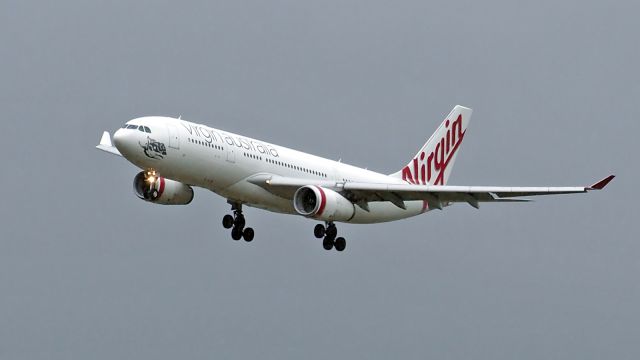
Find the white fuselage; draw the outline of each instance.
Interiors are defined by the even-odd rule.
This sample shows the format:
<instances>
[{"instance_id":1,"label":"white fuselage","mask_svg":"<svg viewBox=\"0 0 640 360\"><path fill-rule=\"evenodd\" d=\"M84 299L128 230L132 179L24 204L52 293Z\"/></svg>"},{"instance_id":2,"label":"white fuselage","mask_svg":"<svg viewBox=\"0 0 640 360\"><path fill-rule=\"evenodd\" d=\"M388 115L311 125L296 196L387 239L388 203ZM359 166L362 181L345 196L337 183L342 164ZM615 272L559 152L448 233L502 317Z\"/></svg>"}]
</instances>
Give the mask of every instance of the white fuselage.
<instances>
[{"instance_id":1,"label":"white fuselage","mask_svg":"<svg viewBox=\"0 0 640 360\"><path fill-rule=\"evenodd\" d=\"M405 183L401 179L250 138L179 119L164 117L143 117L130 121L114 134L114 143L121 154L132 163L143 170L155 170L163 177L190 185L208 189L231 201L275 212L297 214L291 198L278 196L246 180L254 176L262 174L292 178L328 181L335 183L342 183L351 181L375 183ZM389 202L370 202L368 212L355 205L356 212L350 223L371 223L391 221L421 214L427 210L426 201L406 201L404 210Z\"/></svg>"}]
</instances>

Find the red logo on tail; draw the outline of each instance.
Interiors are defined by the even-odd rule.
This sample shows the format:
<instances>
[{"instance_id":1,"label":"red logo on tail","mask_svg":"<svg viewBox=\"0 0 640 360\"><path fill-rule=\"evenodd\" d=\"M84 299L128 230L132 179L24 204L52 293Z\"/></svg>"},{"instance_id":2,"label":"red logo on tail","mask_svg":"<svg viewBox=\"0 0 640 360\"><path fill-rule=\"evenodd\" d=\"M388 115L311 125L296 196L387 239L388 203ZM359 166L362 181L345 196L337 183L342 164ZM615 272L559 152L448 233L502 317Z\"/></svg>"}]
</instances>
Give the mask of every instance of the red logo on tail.
<instances>
[{"instance_id":1,"label":"red logo on tail","mask_svg":"<svg viewBox=\"0 0 640 360\"><path fill-rule=\"evenodd\" d=\"M428 154L422 151L406 166L402 170L402 179L412 184L425 184L430 183L432 178L435 176L434 185L444 185L444 177L445 171L450 161L455 154L464 137L466 130L462 132L462 115L458 115L457 119L451 123L451 127L435 146L435 149ZM449 128L450 121L446 119L445 128Z\"/></svg>"}]
</instances>

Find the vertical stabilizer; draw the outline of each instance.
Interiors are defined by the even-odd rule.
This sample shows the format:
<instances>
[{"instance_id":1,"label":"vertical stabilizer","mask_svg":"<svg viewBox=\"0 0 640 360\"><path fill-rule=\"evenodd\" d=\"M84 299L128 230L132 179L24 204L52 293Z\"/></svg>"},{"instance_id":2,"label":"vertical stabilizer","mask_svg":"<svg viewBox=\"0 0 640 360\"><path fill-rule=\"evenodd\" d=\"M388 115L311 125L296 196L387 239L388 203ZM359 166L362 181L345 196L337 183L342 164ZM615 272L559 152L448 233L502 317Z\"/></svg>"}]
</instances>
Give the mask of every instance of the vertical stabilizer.
<instances>
[{"instance_id":1,"label":"vertical stabilizer","mask_svg":"<svg viewBox=\"0 0 640 360\"><path fill-rule=\"evenodd\" d=\"M444 120L433 134L408 164L399 171L389 176L401 178L409 183L414 184L445 185L449 177L459 149L465 135L472 113L472 109L456 105L451 112Z\"/></svg>"}]
</instances>

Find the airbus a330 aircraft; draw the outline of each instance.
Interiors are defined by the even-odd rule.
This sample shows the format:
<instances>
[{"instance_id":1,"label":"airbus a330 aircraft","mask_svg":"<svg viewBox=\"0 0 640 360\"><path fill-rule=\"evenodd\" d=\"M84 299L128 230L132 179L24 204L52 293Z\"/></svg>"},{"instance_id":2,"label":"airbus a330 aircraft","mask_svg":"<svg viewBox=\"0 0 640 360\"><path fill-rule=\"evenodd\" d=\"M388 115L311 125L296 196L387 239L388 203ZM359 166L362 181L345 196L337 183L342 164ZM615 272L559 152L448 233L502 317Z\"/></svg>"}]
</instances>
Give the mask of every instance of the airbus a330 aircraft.
<instances>
[{"instance_id":1,"label":"airbus a330 aircraft","mask_svg":"<svg viewBox=\"0 0 640 360\"><path fill-rule=\"evenodd\" d=\"M485 186L451 186L447 183L458 152L467 130L472 110L461 106L456 106L413 158L398 172L388 175L349 165L180 119L165 117L143 117L131 120L114 133L112 146L110 134L105 131L97 148L123 157L142 170L135 177L133 183L134 193L140 198L152 203L168 205L187 205L193 200L193 186L209 189L227 199L233 213L225 215L222 221L224 228L231 229L231 237L235 240L243 239L249 243L254 237L254 230L246 225L242 210L245 205L280 213L300 215L322 223L315 225L314 233L317 238L323 238L323 249L342 251L346 248L346 239L337 236L336 222L366 224L392 221L418 215L434 209L440 210L456 202L466 203L478 209L481 202L509 202L529 200L516 198L542 195L579 193L602 189L613 179L612 175L588 187L507 187Z\"/></svg>"}]
</instances>

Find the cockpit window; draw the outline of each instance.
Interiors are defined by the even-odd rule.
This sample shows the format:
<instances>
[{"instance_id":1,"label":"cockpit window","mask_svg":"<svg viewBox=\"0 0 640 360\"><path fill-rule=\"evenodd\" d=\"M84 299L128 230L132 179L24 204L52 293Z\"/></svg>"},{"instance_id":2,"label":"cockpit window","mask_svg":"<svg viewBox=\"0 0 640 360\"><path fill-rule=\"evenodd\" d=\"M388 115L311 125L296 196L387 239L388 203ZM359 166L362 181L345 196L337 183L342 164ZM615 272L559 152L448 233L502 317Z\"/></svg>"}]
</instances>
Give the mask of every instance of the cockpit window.
<instances>
[{"instance_id":1,"label":"cockpit window","mask_svg":"<svg viewBox=\"0 0 640 360\"><path fill-rule=\"evenodd\" d=\"M141 124L138 128L139 131L144 132L144 129L142 125Z\"/></svg>"},{"instance_id":2,"label":"cockpit window","mask_svg":"<svg viewBox=\"0 0 640 360\"><path fill-rule=\"evenodd\" d=\"M128 124L127 129L135 129L139 126L133 125L129 125Z\"/></svg>"},{"instance_id":3,"label":"cockpit window","mask_svg":"<svg viewBox=\"0 0 640 360\"><path fill-rule=\"evenodd\" d=\"M144 131L147 133L151 133L151 131L149 127L145 126L144 127Z\"/></svg>"}]
</instances>

